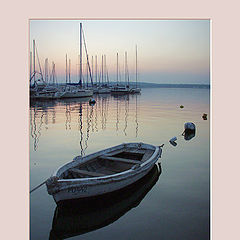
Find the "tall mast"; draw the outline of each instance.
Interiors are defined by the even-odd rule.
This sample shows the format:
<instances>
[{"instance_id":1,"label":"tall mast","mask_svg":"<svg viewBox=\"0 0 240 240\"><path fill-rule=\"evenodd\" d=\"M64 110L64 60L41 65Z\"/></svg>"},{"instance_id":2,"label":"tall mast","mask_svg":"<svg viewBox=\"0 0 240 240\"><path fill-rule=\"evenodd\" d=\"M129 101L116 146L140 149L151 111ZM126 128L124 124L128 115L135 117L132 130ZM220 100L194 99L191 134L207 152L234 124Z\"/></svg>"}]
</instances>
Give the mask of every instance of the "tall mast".
<instances>
[{"instance_id":1,"label":"tall mast","mask_svg":"<svg viewBox=\"0 0 240 240\"><path fill-rule=\"evenodd\" d=\"M117 54L117 87L118 85L118 52Z\"/></svg>"},{"instance_id":2,"label":"tall mast","mask_svg":"<svg viewBox=\"0 0 240 240\"><path fill-rule=\"evenodd\" d=\"M125 84L127 81L127 52L125 52Z\"/></svg>"},{"instance_id":3,"label":"tall mast","mask_svg":"<svg viewBox=\"0 0 240 240\"><path fill-rule=\"evenodd\" d=\"M83 31L82 32L84 43L85 50L86 52L87 64L89 71L89 73L91 81L92 86L93 86L92 71L91 70L89 61L88 56L87 50L86 43Z\"/></svg>"},{"instance_id":4,"label":"tall mast","mask_svg":"<svg viewBox=\"0 0 240 240\"><path fill-rule=\"evenodd\" d=\"M57 84L57 81L55 67L55 62L54 65L54 76L55 84Z\"/></svg>"},{"instance_id":5,"label":"tall mast","mask_svg":"<svg viewBox=\"0 0 240 240\"><path fill-rule=\"evenodd\" d=\"M41 78L44 83L44 81L43 76L41 68L41 66L38 54L37 50L36 48L36 53L38 61L40 73Z\"/></svg>"},{"instance_id":6,"label":"tall mast","mask_svg":"<svg viewBox=\"0 0 240 240\"><path fill-rule=\"evenodd\" d=\"M70 71L71 64L71 60L69 58L69 80L68 78L70 84L71 83L70 74L71 69Z\"/></svg>"},{"instance_id":7,"label":"tall mast","mask_svg":"<svg viewBox=\"0 0 240 240\"><path fill-rule=\"evenodd\" d=\"M103 84L103 54L102 56L102 86Z\"/></svg>"},{"instance_id":8,"label":"tall mast","mask_svg":"<svg viewBox=\"0 0 240 240\"><path fill-rule=\"evenodd\" d=\"M79 82L81 88L82 86L82 23L80 23L80 77Z\"/></svg>"},{"instance_id":9,"label":"tall mast","mask_svg":"<svg viewBox=\"0 0 240 240\"><path fill-rule=\"evenodd\" d=\"M49 78L49 82L52 82L52 73L50 65L49 67L50 77Z\"/></svg>"},{"instance_id":10,"label":"tall mast","mask_svg":"<svg viewBox=\"0 0 240 240\"><path fill-rule=\"evenodd\" d=\"M54 82L56 85L57 82L56 75L55 66L55 62L54 65Z\"/></svg>"},{"instance_id":11,"label":"tall mast","mask_svg":"<svg viewBox=\"0 0 240 240\"><path fill-rule=\"evenodd\" d=\"M104 74L105 84L106 82L106 55L104 55Z\"/></svg>"},{"instance_id":12,"label":"tall mast","mask_svg":"<svg viewBox=\"0 0 240 240\"><path fill-rule=\"evenodd\" d=\"M35 40L33 40L33 68L34 80L34 84L36 82L35 75L35 70L36 72L35 67Z\"/></svg>"},{"instance_id":13,"label":"tall mast","mask_svg":"<svg viewBox=\"0 0 240 240\"><path fill-rule=\"evenodd\" d=\"M97 54L95 57L95 73L96 85L98 83L97 80Z\"/></svg>"},{"instance_id":14,"label":"tall mast","mask_svg":"<svg viewBox=\"0 0 240 240\"><path fill-rule=\"evenodd\" d=\"M94 75L93 72L94 72L93 65L94 64L93 61L93 55L92 58L92 80L94 78L93 75Z\"/></svg>"},{"instance_id":15,"label":"tall mast","mask_svg":"<svg viewBox=\"0 0 240 240\"><path fill-rule=\"evenodd\" d=\"M54 85L55 83L55 79L54 66L54 62L52 62L52 79Z\"/></svg>"},{"instance_id":16,"label":"tall mast","mask_svg":"<svg viewBox=\"0 0 240 240\"><path fill-rule=\"evenodd\" d=\"M87 63L86 68L87 80L86 78L87 85L86 83L88 89L88 64ZM88 57L88 56L87 55L87 57Z\"/></svg>"},{"instance_id":17,"label":"tall mast","mask_svg":"<svg viewBox=\"0 0 240 240\"><path fill-rule=\"evenodd\" d=\"M67 80L68 76L67 71L67 64L68 66L67 59L67 53L66 55L66 83L67 85Z\"/></svg>"},{"instance_id":18,"label":"tall mast","mask_svg":"<svg viewBox=\"0 0 240 240\"><path fill-rule=\"evenodd\" d=\"M127 60L127 51L126 54L126 72L127 76L128 88L130 86L129 83L129 72Z\"/></svg>"},{"instance_id":19,"label":"tall mast","mask_svg":"<svg viewBox=\"0 0 240 240\"><path fill-rule=\"evenodd\" d=\"M136 46L136 89L137 87L137 44Z\"/></svg>"},{"instance_id":20,"label":"tall mast","mask_svg":"<svg viewBox=\"0 0 240 240\"><path fill-rule=\"evenodd\" d=\"M100 87L101 84L101 70L99 70L98 73L98 81Z\"/></svg>"},{"instance_id":21,"label":"tall mast","mask_svg":"<svg viewBox=\"0 0 240 240\"><path fill-rule=\"evenodd\" d=\"M48 82L48 58L46 58L45 61L45 80L47 84Z\"/></svg>"},{"instance_id":22,"label":"tall mast","mask_svg":"<svg viewBox=\"0 0 240 240\"><path fill-rule=\"evenodd\" d=\"M108 69L107 71L107 80L109 86L109 80Z\"/></svg>"},{"instance_id":23,"label":"tall mast","mask_svg":"<svg viewBox=\"0 0 240 240\"><path fill-rule=\"evenodd\" d=\"M30 52L30 80L31 82L32 72L32 52Z\"/></svg>"}]
</instances>

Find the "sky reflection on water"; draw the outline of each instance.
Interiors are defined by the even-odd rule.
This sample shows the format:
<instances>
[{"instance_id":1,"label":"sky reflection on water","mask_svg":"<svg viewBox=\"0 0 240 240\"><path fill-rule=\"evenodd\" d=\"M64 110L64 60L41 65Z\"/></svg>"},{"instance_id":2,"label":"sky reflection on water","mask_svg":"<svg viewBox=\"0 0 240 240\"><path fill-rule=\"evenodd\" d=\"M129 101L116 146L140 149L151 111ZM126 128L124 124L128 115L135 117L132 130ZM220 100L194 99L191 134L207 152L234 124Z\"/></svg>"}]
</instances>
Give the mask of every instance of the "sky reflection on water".
<instances>
[{"instance_id":1,"label":"sky reflection on water","mask_svg":"<svg viewBox=\"0 0 240 240\"><path fill-rule=\"evenodd\" d=\"M49 177L53 171L61 165L71 160L78 155L84 155L125 142L140 141L156 145L165 143L161 160L162 172L161 177L140 203L138 207L132 209L113 223L95 231L84 234L84 239L136 239L209 239L210 157L210 120L209 116L210 110L210 90L206 89L143 89L141 95L134 95L117 97L104 95L95 97L97 102L94 106L90 106L87 99L70 99L62 101L38 102L33 102L30 107L30 185L31 189ZM54 211L56 206L51 196L47 194L45 186L30 195L31 213L31 239L48 239L51 230ZM196 126L196 135L191 140L187 141L181 136L185 122L194 122ZM177 135L177 146L173 146L167 141ZM202 120L202 113L208 113L208 120ZM79 239L77 236L70 239ZM180 109L181 104L184 108Z\"/></svg>"}]
</instances>

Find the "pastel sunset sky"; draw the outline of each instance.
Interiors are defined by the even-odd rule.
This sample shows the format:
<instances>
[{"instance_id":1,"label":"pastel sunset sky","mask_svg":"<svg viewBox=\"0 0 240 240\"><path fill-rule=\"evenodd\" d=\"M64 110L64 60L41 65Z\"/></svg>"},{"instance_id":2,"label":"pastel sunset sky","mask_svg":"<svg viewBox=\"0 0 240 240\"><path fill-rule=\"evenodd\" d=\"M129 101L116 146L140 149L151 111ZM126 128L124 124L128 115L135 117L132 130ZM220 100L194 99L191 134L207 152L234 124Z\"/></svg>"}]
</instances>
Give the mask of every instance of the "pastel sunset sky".
<instances>
[{"instance_id":1,"label":"pastel sunset sky","mask_svg":"<svg viewBox=\"0 0 240 240\"><path fill-rule=\"evenodd\" d=\"M98 67L100 70L102 54L106 55L106 63L111 82L116 80L117 52L119 56L119 68L122 75L120 79L124 79L124 55L126 51L128 55L127 59L131 82L135 80L135 50L136 44L138 51L138 71L139 81L157 83L185 83L210 84L210 20L30 20L30 51L32 51L33 39L35 39L40 62L43 70L44 68L44 62L47 57L50 64L53 60L56 65L56 71L58 82L65 82L66 53L71 62L71 76L72 82L78 82L79 60L78 61L79 49L79 23L82 22L90 63L92 67L92 55L95 73L95 55L98 59ZM86 60L84 46L83 49L83 72L86 68Z\"/></svg>"}]
</instances>

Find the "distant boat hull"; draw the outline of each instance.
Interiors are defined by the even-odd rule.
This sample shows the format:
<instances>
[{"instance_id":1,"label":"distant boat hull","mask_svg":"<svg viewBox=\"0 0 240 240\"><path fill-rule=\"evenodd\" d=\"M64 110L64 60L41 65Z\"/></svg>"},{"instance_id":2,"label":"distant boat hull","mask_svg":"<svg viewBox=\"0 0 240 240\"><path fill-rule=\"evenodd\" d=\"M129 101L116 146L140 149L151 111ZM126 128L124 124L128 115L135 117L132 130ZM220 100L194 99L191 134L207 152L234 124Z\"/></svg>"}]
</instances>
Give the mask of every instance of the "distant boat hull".
<instances>
[{"instance_id":1,"label":"distant boat hull","mask_svg":"<svg viewBox=\"0 0 240 240\"><path fill-rule=\"evenodd\" d=\"M60 99L63 95L63 93L61 92L38 92L31 96L31 99L42 100L49 100Z\"/></svg>"},{"instance_id":2,"label":"distant boat hull","mask_svg":"<svg viewBox=\"0 0 240 240\"><path fill-rule=\"evenodd\" d=\"M111 89L111 93L114 94L126 94L130 93L130 89L126 87L121 87L117 86L119 87L114 87Z\"/></svg>"},{"instance_id":3,"label":"distant boat hull","mask_svg":"<svg viewBox=\"0 0 240 240\"><path fill-rule=\"evenodd\" d=\"M100 94L110 94L111 92L112 91L108 88L99 88L97 93Z\"/></svg>"},{"instance_id":4,"label":"distant boat hull","mask_svg":"<svg viewBox=\"0 0 240 240\"><path fill-rule=\"evenodd\" d=\"M130 93L140 93L141 92L141 88L132 88L130 91Z\"/></svg>"},{"instance_id":5,"label":"distant boat hull","mask_svg":"<svg viewBox=\"0 0 240 240\"><path fill-rule=\"evenodd\" d=\"M76 98L85 97L89 97L93 95L93 90L77 90L75 91L66 91L62 93L64 94L60 97L63 98Z\"/></svg>"}]
</instances>

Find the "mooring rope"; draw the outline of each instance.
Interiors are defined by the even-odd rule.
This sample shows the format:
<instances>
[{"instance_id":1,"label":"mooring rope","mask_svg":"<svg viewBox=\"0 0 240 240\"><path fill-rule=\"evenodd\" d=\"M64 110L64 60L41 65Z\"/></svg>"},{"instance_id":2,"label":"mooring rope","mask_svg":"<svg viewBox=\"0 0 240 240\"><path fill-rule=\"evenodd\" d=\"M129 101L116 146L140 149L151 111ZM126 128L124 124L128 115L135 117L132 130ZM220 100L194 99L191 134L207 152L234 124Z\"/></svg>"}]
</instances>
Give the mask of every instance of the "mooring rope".
<instances>
[{"instance_id":1,"label":"mooring rope","mask_svg":"<svg viewBox=\"0 0 240 240\"><path fill-rule=\"evenodd\" d=\"M31 190L30 193L31 193L40 187L44 184L45 184L47 180L46 180Z\"/></svg>"}]
</instances>

